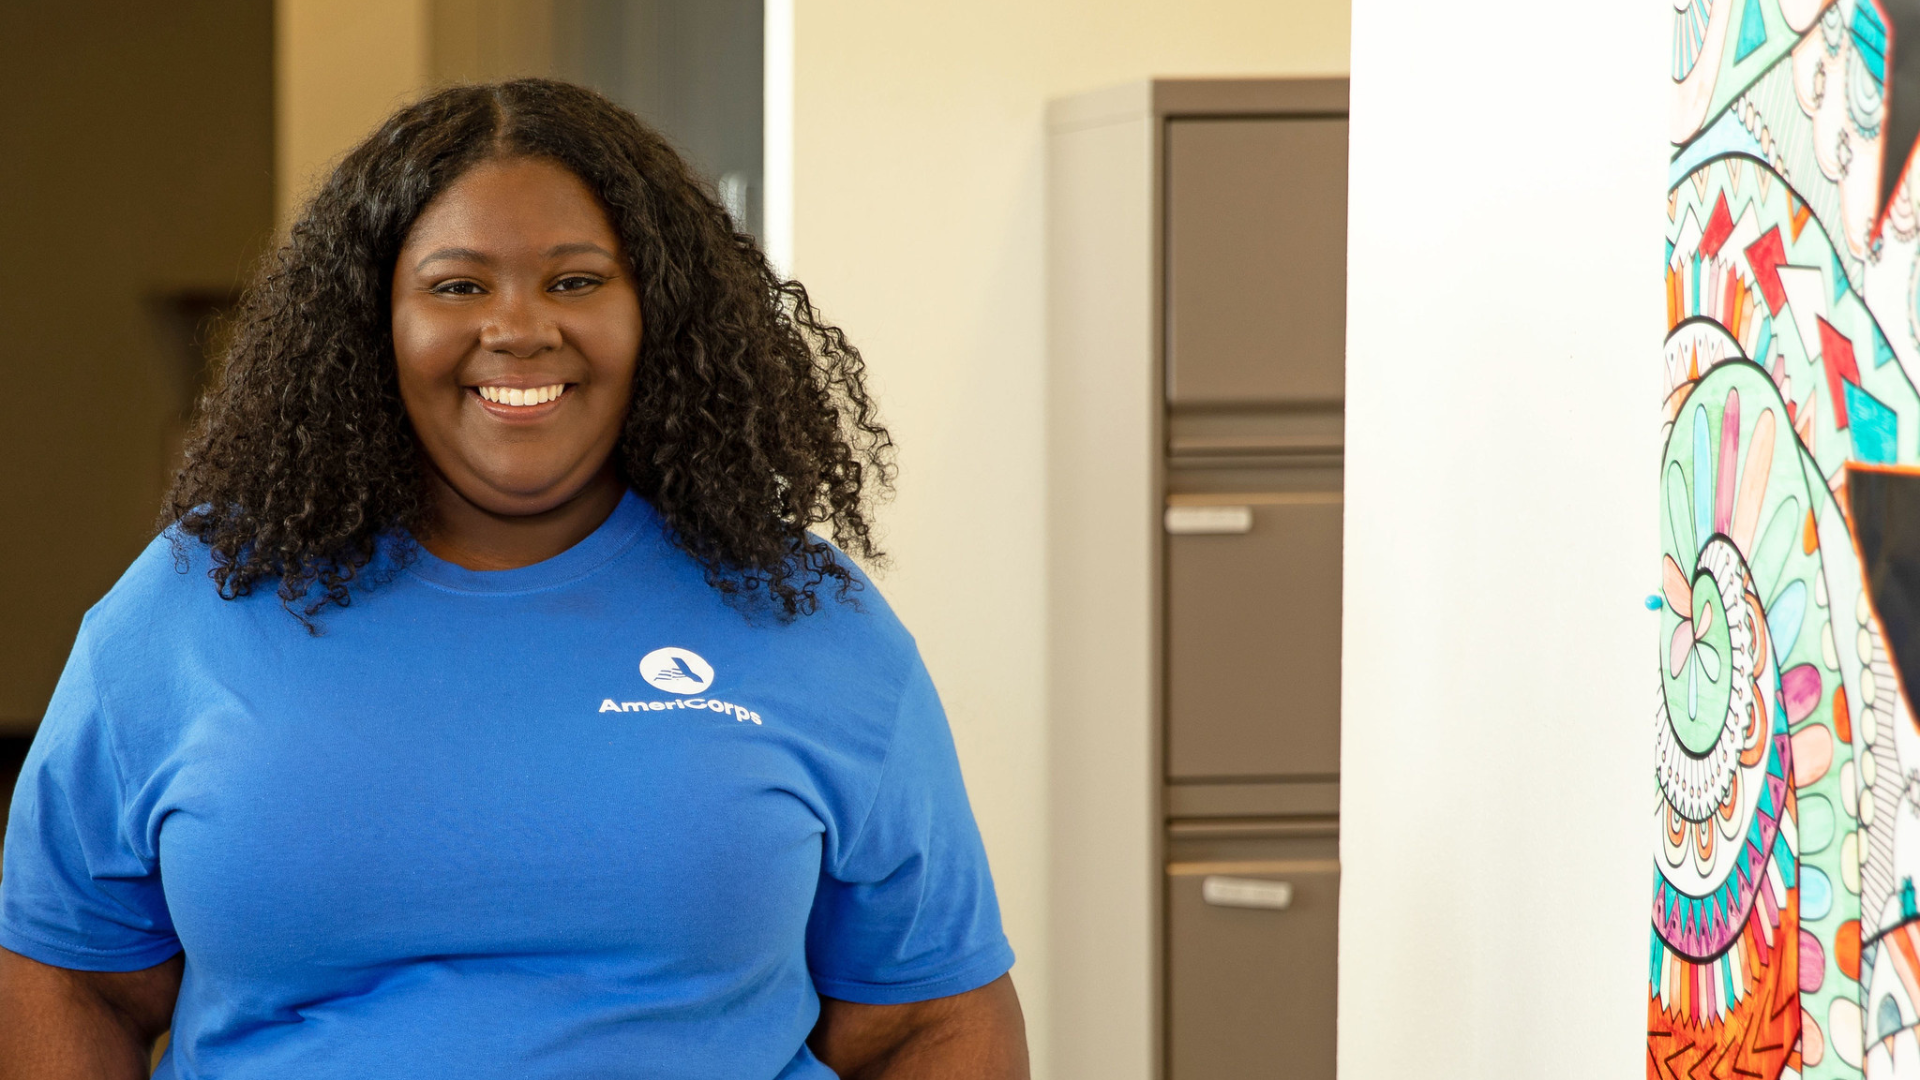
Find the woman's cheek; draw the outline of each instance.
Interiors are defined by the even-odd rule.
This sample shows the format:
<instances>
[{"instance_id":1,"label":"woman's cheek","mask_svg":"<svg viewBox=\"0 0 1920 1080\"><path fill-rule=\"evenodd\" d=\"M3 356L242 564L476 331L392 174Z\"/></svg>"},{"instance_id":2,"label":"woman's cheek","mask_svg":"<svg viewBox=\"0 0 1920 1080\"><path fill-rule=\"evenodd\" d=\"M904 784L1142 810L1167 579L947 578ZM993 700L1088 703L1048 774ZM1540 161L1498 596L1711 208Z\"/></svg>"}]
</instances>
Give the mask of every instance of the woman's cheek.
<instances>
[{"instance_id":1,"label":"woman's cheek","mask_svg":"<svg viewBox=\"0 0 1920 1080\"><path fill-rule=\"evenodd\" d=\"M604 307L576 325L576 340L595 378L623 387L630 386L637 361L643 330L637 299L629 290L605 296Z\"/></svg>"},{"instance_id":2,"label":"woman's cheek","mask_svg":"<svg viewBox=\"0 0 1920 1080\"><path fill-rule=\"evenodd\" d=\"M444 381L451 385L458 365L466 351L461 345L473 335L455 319L436 319L424 313L410 313L403 318L395 318L394 334L396 358L402 379L422 384Z\"/></svg>"}]
</instances>

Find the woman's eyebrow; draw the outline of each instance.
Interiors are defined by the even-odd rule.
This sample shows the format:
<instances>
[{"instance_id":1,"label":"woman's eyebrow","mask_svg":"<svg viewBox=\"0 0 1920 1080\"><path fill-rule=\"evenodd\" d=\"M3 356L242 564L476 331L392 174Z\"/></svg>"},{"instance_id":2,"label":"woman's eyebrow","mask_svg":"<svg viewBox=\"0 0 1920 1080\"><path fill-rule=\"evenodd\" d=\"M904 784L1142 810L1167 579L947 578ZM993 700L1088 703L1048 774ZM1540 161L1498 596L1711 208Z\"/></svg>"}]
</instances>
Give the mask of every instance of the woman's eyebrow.
<instances>
[{"instance_id":1,"label":"woman's eyebrow","mask_svg":"<svg viewBox=\"0 0 1920 1080\"><path fill-rule=\"evenodd\" d=\"M546 257L553 258L567 255L596 253L611 259L615 258L614 254L597 244L589 242L572 242L557 245L547 250Z\"/></svg>"},{"instance_id":2,"label":"woman's eyebrow","mask_svg":"<svg viewBox=\"0 0 1920 1080\"><path fill-rule=\"evenodd\" d=\"M416 271L422 269L429 263L441 260L458 260L485 263L492 261L485 255L475 249L458 247L445 247L431 252L416 263Z\"/></svg>"},{"instance_id":3,"label":"woman's eyebrow","mask_svg":"<svg viewBox=\"0 0 1920 1080\"><path fill-rule=\"evenodd\" d=\"M492 260L486 255L474 249L462 247L444 247L429 253L416 263L416 272L433 262L443 260L456 260L489 264ZM548 249L544 254L548 259L577 254L599 254L610 259L616 258L613 254L598 244L583 241L559 244Z\"/></svg>"}]
</instances>

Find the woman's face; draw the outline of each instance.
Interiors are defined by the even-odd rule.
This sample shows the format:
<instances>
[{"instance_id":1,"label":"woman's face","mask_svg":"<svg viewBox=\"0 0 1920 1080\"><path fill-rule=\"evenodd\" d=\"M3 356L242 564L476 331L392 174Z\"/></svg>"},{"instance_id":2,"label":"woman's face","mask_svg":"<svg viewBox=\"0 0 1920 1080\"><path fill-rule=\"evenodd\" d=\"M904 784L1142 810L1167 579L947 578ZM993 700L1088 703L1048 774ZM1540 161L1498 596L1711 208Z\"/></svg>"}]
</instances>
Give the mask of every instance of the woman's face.
<instances>
[{"instance_id":1,"label":"woman's face","mask_svg":"<svg viewBox=\"0 0 1920 1080\"><path fill-rule=\"evenodd\" d=\"M485 161L469 170L427 205L407 236L393 271L392 328L401 397L421 445L440 476L463 498L493 515L531 515L558 508L602 475L627 413L642 330L638 294L621 255L618 238L595 196L576 175L549 160L523 157Z\"/></svg>"}]
</instances>

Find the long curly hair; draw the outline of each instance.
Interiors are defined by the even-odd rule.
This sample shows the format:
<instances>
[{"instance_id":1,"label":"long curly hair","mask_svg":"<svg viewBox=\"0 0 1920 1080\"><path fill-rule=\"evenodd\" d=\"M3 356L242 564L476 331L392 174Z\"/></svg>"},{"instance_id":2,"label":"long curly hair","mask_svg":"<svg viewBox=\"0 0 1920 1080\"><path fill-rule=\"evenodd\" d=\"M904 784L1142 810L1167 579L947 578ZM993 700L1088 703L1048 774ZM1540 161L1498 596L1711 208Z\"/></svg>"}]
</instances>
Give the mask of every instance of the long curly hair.
<instances>
[{"instance_id":1,"label":"long curly hair","mask_svg":"<svg viewBox=\"0 0 1920 1080\"><path fill-rule=\"evenodd\" d=\"M624 109L590 90L552 79L517 80L444 89L400 110L340 161L244 294L161 517L211 550L215 586L229 600L274 580L283 605L307 622L330 603L344 607L385 537L417 537L430 525L425 465L398 391L390 309L391 280L401 243L424 208L464 172L483 160L517 156L548 158L573 172L599 197L633 272L645 322L630 408L612 456L623 479L660 513L676 544L704 568L709 585L737 600L765 599L786 617L814 611L823 585L844 599L859 580L809 525L855 555L880 559L870 521L870 498L893 483L892 442L865 387L863 358L839 329L823 320L798 282L783 279L662 137Z\"/></svg>"}]
</instances>

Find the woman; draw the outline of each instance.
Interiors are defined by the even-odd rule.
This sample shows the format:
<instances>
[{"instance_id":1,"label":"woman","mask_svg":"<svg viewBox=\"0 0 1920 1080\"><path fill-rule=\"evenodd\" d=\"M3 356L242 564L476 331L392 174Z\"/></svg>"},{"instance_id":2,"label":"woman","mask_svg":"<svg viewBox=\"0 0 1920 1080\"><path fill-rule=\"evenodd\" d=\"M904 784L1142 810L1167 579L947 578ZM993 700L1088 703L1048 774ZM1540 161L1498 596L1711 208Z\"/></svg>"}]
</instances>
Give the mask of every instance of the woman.
<instances>
[{"instance_id":1,"label":"woman","mask_svg":"<svg viewBox=\"0 0 1920 1080\"><path fill-rule=\"evenodd\" d=\"M740 234L660 138L597 94L554 81L525 80L443 91L399 112L339 165L252 292L169 505L169 528L88 615L15 792L0 896L0 1078L144 1076L151 1041L172 1026L161 1077L1024 1077L1024 1038L993 890L939 703L910 638L852 564L807 527L872 556L867 488L887 483L889 441L864 390L860 356Z\"/></svg>"}]
</instances>

